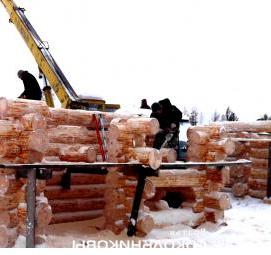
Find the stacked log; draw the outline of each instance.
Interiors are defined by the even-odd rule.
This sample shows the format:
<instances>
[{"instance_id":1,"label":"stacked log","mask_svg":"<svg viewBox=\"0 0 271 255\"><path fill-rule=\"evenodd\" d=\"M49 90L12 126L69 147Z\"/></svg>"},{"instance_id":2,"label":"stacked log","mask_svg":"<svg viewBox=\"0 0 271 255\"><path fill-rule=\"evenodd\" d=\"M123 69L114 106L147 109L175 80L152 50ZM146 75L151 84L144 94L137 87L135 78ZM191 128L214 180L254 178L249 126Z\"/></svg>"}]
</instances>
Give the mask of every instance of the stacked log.
<instances>
[{"instance_id":1,"label":"stacked log","mask_svg":"<svg viewBox=\"0 0 271 255\"><path fill-rule=\"evenodd\" d=\"M235 151L235 145L233 141L226 136L225 129L218 126L199 126L189 128L187 133L188 139L188 160L194 162L213 162L225 160ZM199 207L203 210L207 221L220 222L224 217L224 211L231 207L228 195L220 191L229 180L230 182L230 171L228 167L225 167L221 170L206 167L197 169L206 175L206 180L202 194L198 199L192 199L189 204L197 211ZM187 206L186 202L184 205Z\"/></svg>"},{"instance_id":2,"label":"stacked log","mask_svg":"<svg viewBox=\"0 0 271 255\"><path fill-rule=\"evenodd\" d=\"M46 129L46 116L48 116L49 110L45 103L40 101L24 100L19 99L15 100L8 100L0 97L0 163L32 163L41 162L49 144ZM22 203L26 205L25 191L22 195L22 189L26 190L27 181L16 179L16 170L12 169L0 169L0 247L12 247L20 233L25 235L25 231L20 231L26 228L25 218L20 218L20 210ZM44 232L49 222L38 224L39 231ZM46 214L50 215L50 207L47 207ZM36 200L38 201L42 191L37 194ZM37 216L37 222L40 223L40 216ZM45 182L42 187L45 188Z\"/></svg>"},{"instance_id":3,"label":"stacked log","mask_svg":"<svg viewBox=\"0 0 271 255\"><path fill-rule=\"evenodd\" d=\"M128 222L131 211L137 182L136 178L131 176L129 178L122 173L117 171L113 171L108 173L106 177L106 181L107 185L106 191L104 195L105 201L104 215L105 219L105 228L110 230L117 234L127 227ZM149 233L154 227L154 223L152 217L148 213L148 208L144 205L144 201L153 197L155 193L155 189L151 182L147 181L144 191L143 196L140 207L137 228L137 235L145 235Z\"/></svg>"},{"instance_id":4,"label":"stacked log","mask_svg":"<svg viewBox=\"0 0 271 255\"><path fill-rule=\"evenodd\" d=\"M231 181L230 186L234 195L241 197L247 194L253 197L262 199L266 197L268 165L269 150L270 138L258 134L263 132L266 133L271 132L271 121L258 121L254 122L223 122L218 125L223 126L230 137L234 137L236 144L236 150L230 157L231 160L243 158L253 161L250 167L244 167L241 169L231 168Z\"/></svg>"},{"instance_id":5,"label":"stacked log","mask_svg":"<svg viewBox=\"0 0 271 255\"><path fill-rule=\"evenodd\" d=\"M47 120L49 141L49 148L46 154L45 161L85 162L90 163L98 161L102 161L101 153L98 141L94 119L94 114L102 114L106 129L114 115L110 113L102 113L80 110L60 109L50 108ZM70 189L63 189L63 181L65 176L66 170L58 170L53 172L53 178L47 181L45 195L48 199L53 212L52 224L59 223L93 219L102 216L105 203L103 196L105 191L105 177L100 175L94 175L79 173L71 173L71 185Z\"/></svg>"},{"instance_id":6,"label":"stacked log","mask_svg":"<svg viewBox=\"0 0 271 255\"><path fill-rule=\"evenodd\" d=\"M268 170L269 148L270 142L259 139L260 140L254 140L249 143L250 147L250 158L249 158L252 162L250 175L248 179L248 184L249 192L248 190L249 195L258 198L263 199L266 197L267 193L267 188Z\"/></svg>"},{"instance_id":7,"label":"stacked log","mask_svg":"<svg viewBox=\"0 0 271 255\"><path fill-rule=\"evenodd\" d=\"M167 161L176 160L174 152L169 149L163 151L163 157L161 152L153 148L146 146L146 137L155 135L159 130L159 124L156 119L148 118L131 118L127 119L121 118L115 118L111 123L108 132L108 160L111 162L139 162L150 166L154 169L157 169L160 165L162 161L162 157ZM114 233L118 234L127 226L131 211L137 183L137 179L134 177L129 177L124 175L116 168L111 171L107 176L106 180L107 188L104 196L106 205L104 210L105 222L105 228L112 230ZM144 206L144 201L147 199L151 199L155 194L154 186L151 181L147 181L141 203L137 227L137 235L146 235L153 229L154 225L153 219L149 213L148 207Z\"/></svg>"}]
</instances>

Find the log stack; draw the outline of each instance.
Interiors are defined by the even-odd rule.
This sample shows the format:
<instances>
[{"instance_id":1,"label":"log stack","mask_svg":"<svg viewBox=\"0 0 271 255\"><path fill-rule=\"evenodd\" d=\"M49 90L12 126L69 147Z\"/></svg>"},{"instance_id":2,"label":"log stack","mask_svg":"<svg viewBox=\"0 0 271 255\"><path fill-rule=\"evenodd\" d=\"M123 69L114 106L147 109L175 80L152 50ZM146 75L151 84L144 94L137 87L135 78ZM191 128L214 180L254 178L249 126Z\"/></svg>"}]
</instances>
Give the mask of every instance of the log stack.
<instances>
[{"instance_id":1,"label":"log stack","mask_svg":"<svg viewBox=\"0 0 271 255\"><path fill-rule=\"evenodd\" d=\"M44 102L28 100L9 100L0 97L0 163L32 163L41 162L49 144L46 129L46 117L50 111ZM25 191L28 183L25 179L16 179L16 170L12 169L0 169L0 247L13 247L19 234L25 235L26 223L25 225L26 205ZM48 203L43 203L46 210L47 220L43 221L44 213L37 212L36 216L38 232L36 238L40 240L40 234L44 233L49 222L51 209ZM37 205L43 196L43 192L42 187L45 188L45 183L42 184L37 182L38 192L36 197ZM23 214L21 209L23 206L25 210Z\"/></svg>"},{"instance_id":2,"label":"log stack","mask_svg":"<svg viewBox=\"0 0 271 255\"><path fill-rule=\"evenodd\" d=\"M108 113L104 113L80 110L60 109L50 108L47 119L49 142L49 149L46 154L46 161L84 162L90 163L98 161L102 161L101 152L98 144L98 140L94 120L94 114L102 114L104 127L108 128L109 124L113 118L114 114ZM71 189L63 189L63 176L67 170L58 170L53 172L53 178L47 181L45 195L48 199L53 212L52 224L59 223L93 219L103 215L103 211L105 204L104 198L105 186L105 177L100 175L93 175L81 173L73 173L71 176Z\"/></svg>"},{"instance_id":3,"label":"log stack","mask_svg":"<svg viewBox=\"0 0 271 255\"><path fill-rule=\"evenodd\" d=\"M213 162L225 160L235 151L235 145L233 141L227 138L225 130L218 126L198 126L189 128L187 133L188 139L188 160L194 162ZM189 203L195 209L200 208L204 211L205 217L207 221L219 222L223 220L224 216L224 210L229 209L231 206L229 198L225 193L221 192L222 187L228 182L230 181L230 171L228 167L225 167L221 170L213 169L208 167L206 168L198 168L199 171L205 174L206 178L205 185L202 185L201 192L197 197L197 199L193 198ZM200 203L202 206L198 207Z\"/></svg>"},{"instance_id":4,"label":"log stack","mask_svg":"<svg viewBox=\"0 0 271 255\"><path fill-rule=\"evenodd\" d=\"M258 121L256 122L223 122L218 125L222 126L225 129L229 137L233 137L236 142L236 151L231 155L229 159L232 160L243 158L253 161L250 167L231 168L231 183L228 185L232 188L232 193L236 196L241 197L247 194L253 197L262 199L266 197L268 167L269 147L270 139L258 134L263 132L267 133L271 132L271 121Z\"/></svg>"},{"instance_id":5,"label":"log stack","mask_svg":"<svg viewBox=\"0 0 271 255\"><path fill-rule=\"evenodd\" d=\"M162 158L169 161L175 160L174 152L170 150L165 150L161 152L153 148L146 146L146 137L155 135L159 130L159 124L156 119L148 118L131 118L127 119L121 118L115 118L111 123L108 132L108 160L111 162L139 162L150 166L154 169L158 168L162 162ZM133 199L135 192L137 181L135 177L128 177L119 172L119 169L115 168L107 175L106 182L107 186L105 194L105 203L106 205L104 210L105 222L105 228L112 230L114 233L119 234L123 229L127 227L128 221L132 207ZM144 200L152 198L155 194L154 185L148 180L144 192L144 196L141 203L137 227L138 235L146 235L154 228L154 221L149 212L148 207L144 206Z\"/></svg>"}]
</instances>

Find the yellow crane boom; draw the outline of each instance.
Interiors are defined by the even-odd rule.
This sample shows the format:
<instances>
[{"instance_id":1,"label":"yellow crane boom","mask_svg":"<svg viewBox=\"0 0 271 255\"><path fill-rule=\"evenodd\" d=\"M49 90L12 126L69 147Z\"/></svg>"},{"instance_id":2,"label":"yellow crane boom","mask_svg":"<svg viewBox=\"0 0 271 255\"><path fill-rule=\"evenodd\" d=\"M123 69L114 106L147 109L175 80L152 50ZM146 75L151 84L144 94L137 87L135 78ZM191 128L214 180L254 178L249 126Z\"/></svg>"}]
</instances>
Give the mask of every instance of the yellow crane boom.
<instances>
[{"instance_id":1,"label":"yellow crane boom","mask_svg":"<svg viewBox=\"0 0 271 255\"><path fill-rule=\"evenodd\" d=\"M13 0L0 0L3 5L7 11L10 17L10 21L14 24L24 40L30 50L36 61L41 72L45 79L45 81L48 80L50 86L46 85L43 90L45 95L46 101L49 106L53 107L53 101L50 90L52 88L60 101L63 108L84 109L108 111L113 111L119 108L120 105L106 104L104 100L88 99L80 98L76 93L73 88L70 84L60 68L52 56L47 46L41 39L36 31L27 18L24 13L25 12L24 8L18 7Z\"/></svg>"}]
</instances>

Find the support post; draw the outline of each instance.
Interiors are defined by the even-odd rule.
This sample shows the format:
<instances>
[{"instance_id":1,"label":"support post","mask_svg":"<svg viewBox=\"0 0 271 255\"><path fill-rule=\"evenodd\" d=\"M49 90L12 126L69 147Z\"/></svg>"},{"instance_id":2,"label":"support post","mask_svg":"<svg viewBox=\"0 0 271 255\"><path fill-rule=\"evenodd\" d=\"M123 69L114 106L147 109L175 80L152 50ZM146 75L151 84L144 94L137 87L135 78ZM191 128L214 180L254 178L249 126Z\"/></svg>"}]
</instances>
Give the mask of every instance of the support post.
<instances>
[{"instance_id":1,"label":"support post","mask_svg":"<svg viewBox=\"0 0 271 255\"><path fill-rule=\"evenodd\" d=\"M27 178L28 176L27 185L27 210L26 229L27 230L26 237L26 248L35 248L35 224L36 194L36 169L34 168L30 168L32 169L28 169Z\"/></svg>"},{"instance_id":2,"label":"support post","mask_svg":"<svg viewBox=\"0 0 271 255\"><path fill-rule=\"evenodd\" d=\"M138 171L138 180L135 195L133 202L133 204L131 214L129 221L128 227L127 234L129 237L134 236L136 232L136 225L138 217L138 214L143 193L145 185L146 179L146 175L144 172L140 171Z\"/></svg>"}]
</instances>

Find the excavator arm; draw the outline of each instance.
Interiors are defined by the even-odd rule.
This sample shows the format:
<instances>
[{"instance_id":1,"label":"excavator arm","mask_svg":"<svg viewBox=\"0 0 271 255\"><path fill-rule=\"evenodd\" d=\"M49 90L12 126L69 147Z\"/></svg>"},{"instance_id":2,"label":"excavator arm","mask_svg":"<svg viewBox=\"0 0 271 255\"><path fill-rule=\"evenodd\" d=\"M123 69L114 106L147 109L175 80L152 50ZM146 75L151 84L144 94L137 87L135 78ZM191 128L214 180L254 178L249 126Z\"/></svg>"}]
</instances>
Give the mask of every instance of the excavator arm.
<instances>
[{"instance_id":1,"label":"excavator arm","mask_svg":"<svg viewBox=\"0 0 271 255\"><path fill-rule=\"evenodd\" d=\"M24 13L25 11L24 9L17 6L13 0L0 0L3 5L7 11L10 17L10 21L14 24L24 40L31 52L37 63L41 73L46 78L60 101L63 108L84 109L92 109L105 110L113 111L119 108L119 105L106 105L104 100L87 99L83 99L79 98L60 68L52 56L47 46L41 39L36 31L27 18ZM52 97L50 91L50 86L46 85L44 91L46 99L48 105L53 107L53 102Z\"/></svg>"}]
</instances>

